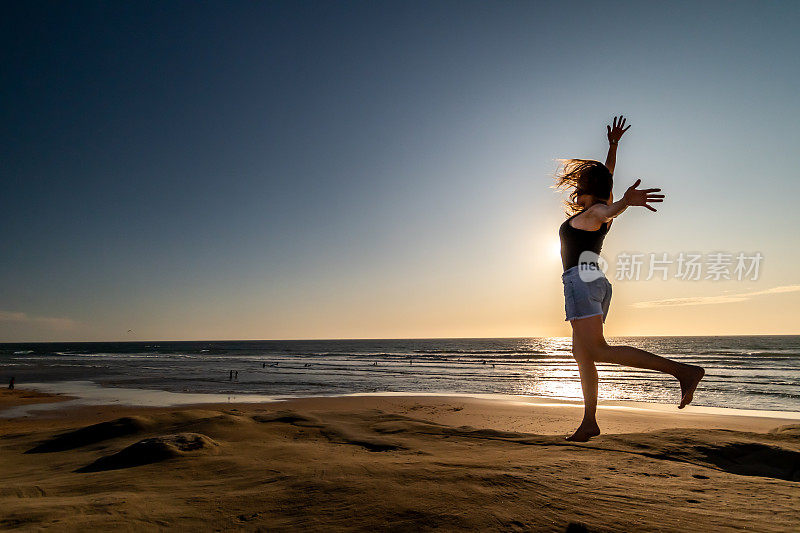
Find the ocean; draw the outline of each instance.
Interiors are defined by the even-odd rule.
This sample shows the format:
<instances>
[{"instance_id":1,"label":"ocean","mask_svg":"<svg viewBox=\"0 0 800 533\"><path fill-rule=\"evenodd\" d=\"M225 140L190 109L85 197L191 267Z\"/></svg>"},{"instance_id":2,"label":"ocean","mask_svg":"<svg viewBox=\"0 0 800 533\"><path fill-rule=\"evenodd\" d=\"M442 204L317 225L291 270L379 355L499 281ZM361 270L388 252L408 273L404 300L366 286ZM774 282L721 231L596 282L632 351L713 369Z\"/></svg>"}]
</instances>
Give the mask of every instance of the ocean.
<instances>
[{"instance_id":1,"label":"ocean","mask_svg":"<svg viewBox=\"0 0 800 533\"><path fill-rule=\"evenodd\" d=\"M582 398L577 367L570 354L570 338L486 338L474 339L137 342L64 343L24 343L0 344L0 377L5 384L13 376L21 388L27 383L90 382L106 387L118 387L186 393L207 393L234 395L258 394L276 398L393 392L416 393L492 393L577 399ZM800 336L725 336L721 337L640 337L608 339L611 344L629 344L676 360L703 366L707 373L695 395L693 405L747 409L800 412ZM642 402L677 403L679 398L678 380L657 372L600 364L600 400L630 400Z\"/></svg>"}]
</instances>

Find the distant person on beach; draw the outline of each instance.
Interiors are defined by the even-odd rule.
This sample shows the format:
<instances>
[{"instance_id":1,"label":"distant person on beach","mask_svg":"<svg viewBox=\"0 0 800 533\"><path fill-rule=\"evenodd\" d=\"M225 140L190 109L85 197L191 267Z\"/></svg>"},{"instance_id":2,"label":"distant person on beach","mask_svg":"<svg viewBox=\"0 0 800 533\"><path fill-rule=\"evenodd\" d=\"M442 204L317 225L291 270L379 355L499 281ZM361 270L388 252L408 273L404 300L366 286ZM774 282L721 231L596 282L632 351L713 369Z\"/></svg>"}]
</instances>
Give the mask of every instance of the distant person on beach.
<instances>
[{"instance_id":1,"label":"distant person on beach","mask_svg":"<svg viewBox=\"0 0 800 533\"><path fill-rule=\"evenodd\" d=\"M614 202L612 191L617 146L621 137L631 126L625 127L626 119L614 117L613 126L607 126L608 152L605 164L592 160L570 159L564 160L556 178L558 188L569 191L568 211L571 215L559 228L563 269L562 280L564 287L566 320L570 321L573 332L572 353L578 365L585 406L583 421L577 430L566 440L584 442L601 433L596 418L598 377L595 363L611 363L667 373L678 379L681 389L680 409L692 401L694 391L705 373L703 368L670 360L640 349L626 346L609 346L604 339L603 324L608 313L612 289L601 268L602 260L599 256L603 242L613 220L629 207L640 206L656 212L650 204L664 201L659 188L639 189L640 179L627 189L622 198Z\"/></svg>"},{"instance_id":2,"label":"distant person on beach","mask_svg":"<svg viewBox=\"0 0 800 533\"><path fill-rule=\"evenodd\" d=\"M232 370L230 370L229 377L229 381L233 381L234 371Z\"/></svg>"},{"instance_id":3,"label":"distant person on beach","mask_svg":"<svg viewBox=\"0 0 800 533\"><path fill-rule=\"evenodd\" d=\"M10 390L14 390L15 384L15 377L11 377L8 387Z\"/></svg>"}]
</instances>

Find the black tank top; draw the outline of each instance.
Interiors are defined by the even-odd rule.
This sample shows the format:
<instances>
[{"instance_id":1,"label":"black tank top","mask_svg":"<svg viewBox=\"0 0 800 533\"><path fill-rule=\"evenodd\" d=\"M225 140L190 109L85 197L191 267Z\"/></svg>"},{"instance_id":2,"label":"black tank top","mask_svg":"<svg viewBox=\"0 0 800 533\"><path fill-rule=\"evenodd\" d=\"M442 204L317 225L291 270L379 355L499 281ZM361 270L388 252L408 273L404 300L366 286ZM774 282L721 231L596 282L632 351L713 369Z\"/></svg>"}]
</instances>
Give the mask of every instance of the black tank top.
<instances>
[{"instance_id":1,"label":"black tank top","mask_svg":"<svg viewBox=\"0 0 800 533\"><path fill-rule=\"evenodd\" d=\"M570 268L578 265L580 254L585 251L590 251L596 254L600 253L605 235L609 232L609 223L603 223L599 230L592 231L582 230L575 228L570 225L571 220L585 211L581 211L567 219L559 228L559 235L561 243L561 251L562 263L564 271Z\"/></svg>"}]
</instances>

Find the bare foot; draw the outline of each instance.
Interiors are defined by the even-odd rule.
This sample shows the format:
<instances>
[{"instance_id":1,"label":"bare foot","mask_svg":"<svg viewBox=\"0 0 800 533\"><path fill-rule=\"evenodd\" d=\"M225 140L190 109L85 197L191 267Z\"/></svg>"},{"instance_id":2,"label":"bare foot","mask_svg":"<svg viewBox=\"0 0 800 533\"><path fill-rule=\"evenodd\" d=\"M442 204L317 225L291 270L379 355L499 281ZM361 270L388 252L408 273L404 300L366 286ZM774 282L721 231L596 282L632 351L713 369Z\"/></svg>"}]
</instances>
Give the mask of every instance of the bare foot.
<instances>
[{"instance_id":1,"label":"bare foot","mask_svg":"<svg viewBox=\"0 0 800 533\"><path fill-rule=\"evenodd\" d=\"M691 365L686 365L690 367L684 375L678 377L681 388L681 401L678 408L682 409L692 401L694 392L701 379L704 377L705 371L702 367Z\"/></svg>"},{"instance_id":2,"label":"bare foot","mask_svg":"<svg viewBox=\"0 0 800 533\"><path fill-rule=\"evenodd\" d=\"M585 423L584 421L571 437L566 437L566 441L581 442L587 442L591 438L597 436L601 433L600 429L596 422L592 423Z\"/></svg>"}]
</instances>

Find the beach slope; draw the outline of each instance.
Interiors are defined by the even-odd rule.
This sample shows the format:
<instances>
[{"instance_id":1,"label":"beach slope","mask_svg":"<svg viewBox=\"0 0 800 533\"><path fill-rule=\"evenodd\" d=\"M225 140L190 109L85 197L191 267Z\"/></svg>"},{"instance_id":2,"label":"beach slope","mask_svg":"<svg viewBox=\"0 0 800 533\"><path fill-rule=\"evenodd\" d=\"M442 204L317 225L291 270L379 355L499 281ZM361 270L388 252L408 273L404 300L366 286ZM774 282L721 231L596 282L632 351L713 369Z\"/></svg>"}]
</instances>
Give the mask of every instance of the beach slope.
<instances>
[{"instance_id":1,"label":"beach slope","mask_svg":"<svg viewBox=\"0 0 800 533\"><path fill-rule=\"evenodd\" d=\"M790 531L800 523L800 425L797 420L624 409L600 409L599 421L605 433L587 443L567 443L564 438L580 418L580 406L561 402L510 401L441 396L359 396L354 397L302 399L264 404L210 405L174 408L83 407L0 421L0 528L48 528L61 531L152 529L244 530L383 530L396 531L476 529L542 531ZM3 392L5 406L15 403L14 393Z\"/></svg>"}]
</instances>

